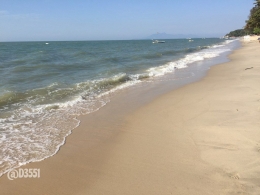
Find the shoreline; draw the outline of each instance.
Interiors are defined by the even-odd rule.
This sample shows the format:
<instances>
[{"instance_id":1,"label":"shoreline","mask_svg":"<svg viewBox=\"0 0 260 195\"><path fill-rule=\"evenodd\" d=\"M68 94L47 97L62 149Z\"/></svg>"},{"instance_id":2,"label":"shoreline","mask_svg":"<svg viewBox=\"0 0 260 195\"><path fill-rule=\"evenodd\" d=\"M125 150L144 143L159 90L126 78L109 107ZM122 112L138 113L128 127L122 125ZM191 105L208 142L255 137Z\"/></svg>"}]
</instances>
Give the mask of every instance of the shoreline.
<instances>
[{"instance_id":1,"label":"shoreline","mask_svg":"<svg viewBox=\"0 0 260 195\"><path fill-rule=\"evenodd\" d=\"M39 88L35 87L41 83L36 81L34 88L25 83L32 79L24 75L25 80L22 79L20 84L13 84L12 78L20 77L19 70L16 75L10 74L10 78L3 83L6 88L18 87L22 91L17 93L15 89L9 91L4 89L1 97L2 103L1 121L2 139L0 151L0 155L2 159L0 163L0 177L9 171L22 165L32 162L41 161L57 153L59 149L60 145L64 145L65 138L78 125L79 121L75 120L75 116L84 115L98 110L112 100L116 96L117 100L122 101L127 100L128 104L136 109L157 97L179 87L197 80L204 76L211 63L216 64L220 63L234 47L238 41L229 40L215 39L199 39L192 43L187 42L187 40L171 40L167 41L167 45L153 46L149 40L143 41L130 41L123 45L120 41L111 42L111 46L103 48L108 51L110 47L120 48L119 45L123 46L126 50L129 49L131 54L127 52L114 51L110 52L112 56L116 54L117 58L111 57L108 58L108 65L119 65L118 69L109 73L103 72L106 68L100 68L97 62L104 60L106 56L99 55L92 58L97 66L95 75L102 78L94 78L74 79L79 73L79 78L88 72L81 63L85 56L80 55L76 58L70 59L69 54L82 53L79 51L74 51L78 45L80 50L85 50L80 47L96 49L103 46L108 46L105 41L100 46L89 45L85 43L82 45L74 42L70 44L66 43L60 43L69 48L68 61L77 63L78 61L80 66L75 69L75 71L70 69L74 66L69 66L59 73L61 76L57 79L47 73L39 72L40 76L43 73L43 78L38 80L48 81L45 87ZM28 48L39 47L40 52L48 50L45 45L36 43L27 48L29 53L33 52ZM30 58L25 58L25 63L21 63L33 69L37 68L30 62ZM60 53L58 44L51 44L56 54ZM130 93L137 101L132 101L130 97L125 97L124 93ZM66 73L71 71L75 73L67 78ZM126 116L128 107L121 108ZM17 42L17 48L27 46ZM63 63L61 59L56 61L56 65ZM34 60L37 61L40 56L35 55ZM23 89L30 88L28 91L22 93ZM122 59L128 59L121 65ZM11 45L7 44L7 50L9 50ZM69 82L62 83L62 80L68 80ZM125 64L133 68L125 68ZM20 150L21 144L25 150ZM20 54L19 48L15 53ZM83 68L86 72L79 71ZM49 67L48 63L43 66ZM49 55L45 55L46 60ZM137 64L141 64L140 68ZM117 96L121 96L122 100Z\"/></svg>"},{"instance_id":2,"label":"shoreline","mask_svg":"<svg viewBox=\"0 0 260 195\"><path fill-rule=\"evenodd\" d=\"M256 194L259 190L259 174L260 168L256 166L259 161L259 151L260 143L257 139L259 135L259 108L260 91L258 86L259 82L259 58L254 52L259 49L259 42L250 42L234 52L229 56L232 61L211 67L206 76L199 81L192 83L161 96L144 106L132 112L125 118L121 116L120 105L115 106L116 101L109 106L103 107L101 112L97 112L81 117L81 125L66 139L66 143L56 155L43 161L27 164L21 168L41 168L41 179L18 179L10 182L5 175L0 178L0 189L3 194L168 194L172 193L193 194L234 194L240 192L246 194Z\"/></svg>"}]
</instances>

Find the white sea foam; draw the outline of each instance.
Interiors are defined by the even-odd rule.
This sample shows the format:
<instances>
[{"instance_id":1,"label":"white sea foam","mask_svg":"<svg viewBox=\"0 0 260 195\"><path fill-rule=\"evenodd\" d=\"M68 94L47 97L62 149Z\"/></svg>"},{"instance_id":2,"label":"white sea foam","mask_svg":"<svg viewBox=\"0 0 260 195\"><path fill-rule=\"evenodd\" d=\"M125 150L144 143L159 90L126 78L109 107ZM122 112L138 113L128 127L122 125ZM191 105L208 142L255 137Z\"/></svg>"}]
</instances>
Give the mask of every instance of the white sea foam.
<instances>
[{"instance_id":1,"label":"white sea foam","mask_svg":"<svg viewBox=\"0 0 260 195\"><path fill-rule=\"evenodd\" d=\"M177 69L187 68L189 64L207 59L216 57L220 55L221 53L225 52L230 51L230 49L225 47L225 45L215 45L217 46L212 46L211 48L199 51L185 56L185 57L173 62L170 62L166 64L161 66L148 69L147 71L149 74L149 76L155 77L164 75L168 73L172 72Z\"/></svg>"},{"instance_id":2,"label":"white sea foam","mask_svg":"<svg viewBox=\"0 0 260 195\"><path fill-rule=\"evenodd\" d=\"M149 68L145 72L136 74L129 75L122 73L117 74L112 77L78 83L66 89L60 88L58 83L51 84L46 88L54 90L48 91L48 95L57 94L62 94L63 90L71 92L75 90L80 92L63 102L57 102L40 105L35 103L35 99L25 103L11 113L7 113L6 116L0 119L0 176L10 170L30 162L40 161L57 153L59 149L64 143L66 138L71 132L75 128L81 123L76 117L82 114L87 114L96 111L107 104L110 100L108 95L120 90L133 86L144 81L148 78L158 77L173 72L177 69L187 68L192 63L219 56L221 53L231 50L225 46L235 40L229 40L220 45L217 45L189 54L182 58L157 67ZM112 86L106 90L102 89L108 85ZM44 91L45 87L37 91Z\"/></svg>"}]
</instances>

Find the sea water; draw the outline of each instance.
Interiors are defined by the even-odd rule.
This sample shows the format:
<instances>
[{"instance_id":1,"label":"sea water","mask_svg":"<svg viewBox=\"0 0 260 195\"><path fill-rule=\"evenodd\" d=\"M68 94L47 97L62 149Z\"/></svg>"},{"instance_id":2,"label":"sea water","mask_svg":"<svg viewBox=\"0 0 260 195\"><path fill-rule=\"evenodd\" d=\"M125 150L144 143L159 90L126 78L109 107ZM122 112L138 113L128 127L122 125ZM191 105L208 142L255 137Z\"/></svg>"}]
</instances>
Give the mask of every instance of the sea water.
<instances>
[{"instance_id":1,"label":"sea water","mask_svg":"<svg viewBox=\"0 0 260 195\"><path fill-rule=\"evenodd\" d=\"M0 176L9 170L25 164L29 162L40 161L55 154L64 143L65 139L80 122L76 117L79 115L91 113L106 105L110 100L111 95L116 91L148 81L152 84L153 80L158 77L162 78L166 75L173 74L179 69L189 68L191 64L215 58L233 49L235 40L227 40L215 38L208 38L204 39L194 39L190 41L186 39L176 39L168 40L164 43L153 44L151 40L107 41L51 42L12 42L0 43Z\"/></svg>"}]
</instances>

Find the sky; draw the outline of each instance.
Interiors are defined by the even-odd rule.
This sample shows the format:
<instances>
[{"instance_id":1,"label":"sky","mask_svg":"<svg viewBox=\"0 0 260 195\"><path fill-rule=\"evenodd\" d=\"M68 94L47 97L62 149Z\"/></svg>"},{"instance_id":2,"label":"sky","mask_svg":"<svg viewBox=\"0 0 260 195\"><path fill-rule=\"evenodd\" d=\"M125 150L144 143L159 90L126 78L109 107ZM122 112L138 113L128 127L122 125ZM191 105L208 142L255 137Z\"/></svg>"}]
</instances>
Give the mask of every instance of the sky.
<instances>
[{"instance_id":1,"label":"sky","mask_svg":"<svg viewBox=\"0 0 260 195\"><path fill-rule=\"evenodd\" d=\"M0 0L0 41L44 41L99 40L116 40L139 39L145 38L155 33L180 34L194 34L202 37L223 36L233 30L239 29L243 28L253 5L254 0Z\"/></svg>"}]
</instances>

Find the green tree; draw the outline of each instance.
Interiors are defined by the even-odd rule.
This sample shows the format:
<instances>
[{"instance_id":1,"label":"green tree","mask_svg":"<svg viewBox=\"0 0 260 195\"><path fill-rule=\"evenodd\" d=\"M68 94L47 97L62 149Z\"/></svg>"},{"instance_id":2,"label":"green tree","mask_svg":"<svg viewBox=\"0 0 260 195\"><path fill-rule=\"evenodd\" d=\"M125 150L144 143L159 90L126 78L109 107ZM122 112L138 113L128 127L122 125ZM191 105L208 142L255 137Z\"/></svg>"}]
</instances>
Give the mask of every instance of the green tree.
<instances>
[{"instance_id":1,"label":"green tree","mask_svg":"<svg viewBox=\"0 0 260 195\"><path fill-rule=\"evenodd\" d=\"M255 3L254 4L259 7L260 7L260 0L255 0Z\"/></svg>"},{"instance_id":2,"label":"green tree","mask_svg":"<svg viewBox=\"0 0 260 195\"><path fill-rule=\"evenodd\" d=\"M260 0L255 0L255 6L250 10L250 14L248 20L247 19L245 29L252 33L253 33L255 28L260 28Z\"/></svg>"},{"instance_id":3,"label":"green tree","mask_svg":"<svg viewBox=\"0 0 260 195\"><path fill-rule=\"evenodd\" d=\"M260 28L256 28L258 27L254 28L253 33L259 35L260 33Z\"/></svg>"},{"instance_id":4,"label":"green tree","mask_svg":"<svg viewBox=\"0 0 260 195\"><path fill-rule=\"evenodd\" d=\"M246 30L242 29L238 29L234 31L229 32L231 33L226 34L226 36L233 37L238 37L247 35L248 33Z\"/></svg>"}]
</instances>

